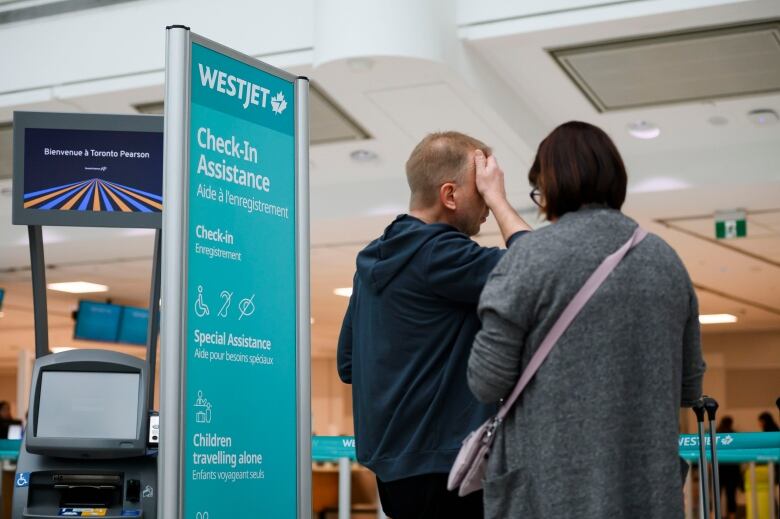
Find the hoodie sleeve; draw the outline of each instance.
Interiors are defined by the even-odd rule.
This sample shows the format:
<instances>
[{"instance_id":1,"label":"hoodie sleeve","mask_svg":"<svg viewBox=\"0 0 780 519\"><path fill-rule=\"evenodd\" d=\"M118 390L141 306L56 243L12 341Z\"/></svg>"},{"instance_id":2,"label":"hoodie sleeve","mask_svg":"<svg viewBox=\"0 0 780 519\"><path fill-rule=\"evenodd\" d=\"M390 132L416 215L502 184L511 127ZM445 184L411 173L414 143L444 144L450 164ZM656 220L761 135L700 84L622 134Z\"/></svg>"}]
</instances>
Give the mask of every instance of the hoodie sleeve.
<instances>
[{"instance_id":1,"label":"hoodie sleeve","mask_svg":"<svg viewBox=\"0 0 780 519\"><path fill-rule=\"evenodd\" d=\"M355 293L350 296L348 307L342 325L339 337L337 351L337 368L340 379L347 384L352 384L352 317L354 305Z\"/></svg>"},{"instance_id":2,"label":"hoodie sleeve","mask_svg":"<svg viewBox=\"0 0 780 519\"><path fill-rule=\"evenodd\" d=\"M506 251L495 247L483 247L463 234L454 232L448 232L435 239L430 247L425 265L425 273L433 292L442 297L462 303L471 304L477 304L483 288L491 272Z\"/></svg>"}]
</instances>

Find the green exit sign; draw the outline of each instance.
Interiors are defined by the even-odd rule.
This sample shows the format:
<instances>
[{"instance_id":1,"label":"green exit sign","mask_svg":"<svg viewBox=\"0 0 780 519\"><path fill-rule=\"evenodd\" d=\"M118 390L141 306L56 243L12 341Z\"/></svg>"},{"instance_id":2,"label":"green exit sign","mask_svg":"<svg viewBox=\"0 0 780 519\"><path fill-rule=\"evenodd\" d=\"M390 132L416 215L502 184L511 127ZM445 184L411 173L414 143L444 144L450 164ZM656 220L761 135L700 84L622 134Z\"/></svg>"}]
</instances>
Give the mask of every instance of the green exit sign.
<instances>
[{"instance_id":1,"label":"green exit sign","mask_svg":"<svg viewBox=\"0 0 780 519\"><path fill-rule=\"evenodd\" d=\"M744 237L747 235L747 220L746 211L742 210L733 210L731 211L718 211L715 215L715 233L717 239L726 239Z\"/></svg>"}]
</instances>

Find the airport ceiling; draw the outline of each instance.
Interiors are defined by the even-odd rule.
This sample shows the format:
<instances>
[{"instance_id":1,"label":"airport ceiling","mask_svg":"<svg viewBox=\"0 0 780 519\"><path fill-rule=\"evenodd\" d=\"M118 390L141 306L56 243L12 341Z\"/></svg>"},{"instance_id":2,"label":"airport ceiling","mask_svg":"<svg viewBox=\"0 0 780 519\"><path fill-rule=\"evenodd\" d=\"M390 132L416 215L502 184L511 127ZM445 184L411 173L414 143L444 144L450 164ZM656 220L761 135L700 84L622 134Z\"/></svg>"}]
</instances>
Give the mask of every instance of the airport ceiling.
<instances>
[{"instance_id":1,"label":"airport ceiling","mask_svg":"<svg viewBox=\"0 0 780 519\"><path fill-rule=\"evenodd\" d=\"M755 124L748 115L752 110L780 110L780 92L757 93L747 82L744 92L729 96L602 111L551 55L552 49L574 49L584 45L616 45L617 52L630 52L619 42L650 36L676 34L780 18L780 2L741 2L749 7L732 4L614 20L577 21L556 15L464 25L457 31L472 68L483 82L476 81L461 69L378 56L362 62L315 68L310 63L292 63L292 71L312 77L327 101L312 123L343 133L347 138L323 139L311 147L312 266L313 355L332 358L346 299L333 294L334 288L351 286L356 251L379 233L408 202L402 167L411 148L427 131L458 128L492 144L506 172L510 198L526 217L539 226L524 177L538 141L555 126L573 118L601 125L615 140L629 168L630 186L625 212L673 245L691 272L703 313L731 313L739 317L737 324L705 326L705 331L780 330L780 124ZM45 228L48 281L94 281L111 287L108 296L118 303L146 305L151 264L152 233L144 230ZM26 230L10 225L10 180L0 180L0 288L6 288L3 319L0 319L0 367L15 365L18 349L31 349L33 334ZM162 84L56 99L15 108L32 110L137 113L138 107L162 102ZM604 77L619 72L620 63L631 68L632 79L620 87L650 99L663 88L663 51L673 55L683 51L665 40L649 51L656 58L644 77L632 61L614 60L617 71L606 69L598 53L576 64L593 69L579 71L598 85ZM730 240L715 240L713 213L742 207L748 212L748 237ZM71 313L79 297L49 291L51 324L64 344L72 327ZM660 129L660 136L644 141L628 134L628 125L646 120ZM491 220L478 238L484 244L500 244L499 232ZM8 164L8 141L2 137L10 131L0 126L0 172ZM750 51L780 71L780 63L759 48ZM698 70L700 77L692 79L706 82L719 80L711 75L717 66ZM12 107L0 107L0 124L10 121ZM696 61L707 54L705 41L694 46ZM619 99L614 88L609 99Z\"/></svg>"}]
</instances>

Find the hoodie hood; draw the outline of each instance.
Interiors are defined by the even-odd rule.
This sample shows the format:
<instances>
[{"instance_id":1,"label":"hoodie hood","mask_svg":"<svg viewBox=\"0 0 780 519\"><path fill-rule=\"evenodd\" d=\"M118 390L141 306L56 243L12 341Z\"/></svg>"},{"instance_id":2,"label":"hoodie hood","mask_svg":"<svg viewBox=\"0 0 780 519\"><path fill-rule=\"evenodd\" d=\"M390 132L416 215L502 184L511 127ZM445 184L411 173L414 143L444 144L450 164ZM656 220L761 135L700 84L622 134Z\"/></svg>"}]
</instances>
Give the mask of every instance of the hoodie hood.
<instances>
[{"instance_id":1,"label":"hoodie hood","mask_svg":"<svg viewBox=\"0 0 780 519\"><path fill-rule=\"evenodd\" d=\"M397 217L385 230L382 236L372 242L357 255L357 274L363 284L373 292L377 293L382 291L408 263L426 242L445 232L458 231L453 227L447 224L439 223L428 224L412 216L405 214Z\"/></svg>"}]
</instances>

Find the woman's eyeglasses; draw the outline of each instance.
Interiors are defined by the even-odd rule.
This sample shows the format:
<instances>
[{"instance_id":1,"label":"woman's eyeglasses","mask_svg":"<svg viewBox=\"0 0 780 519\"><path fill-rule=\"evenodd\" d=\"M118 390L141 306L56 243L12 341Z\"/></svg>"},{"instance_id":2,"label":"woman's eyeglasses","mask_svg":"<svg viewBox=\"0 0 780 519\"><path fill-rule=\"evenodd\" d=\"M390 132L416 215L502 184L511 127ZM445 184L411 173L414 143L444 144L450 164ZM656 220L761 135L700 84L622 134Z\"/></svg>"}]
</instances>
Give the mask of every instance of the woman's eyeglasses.
<instances>
[{"instance_id":1,"label":"woman's eyeglasses","mask_svg":"<svg viewBox=\"0 0 780 519\"><path fill-rule=\"evenodd\" d=\"M533 202L539 207L541 208L542 206L541 202L542 198L542 194L538 188L534 188L530 193L530 197Z\"/></svg>"}]
</instances>

